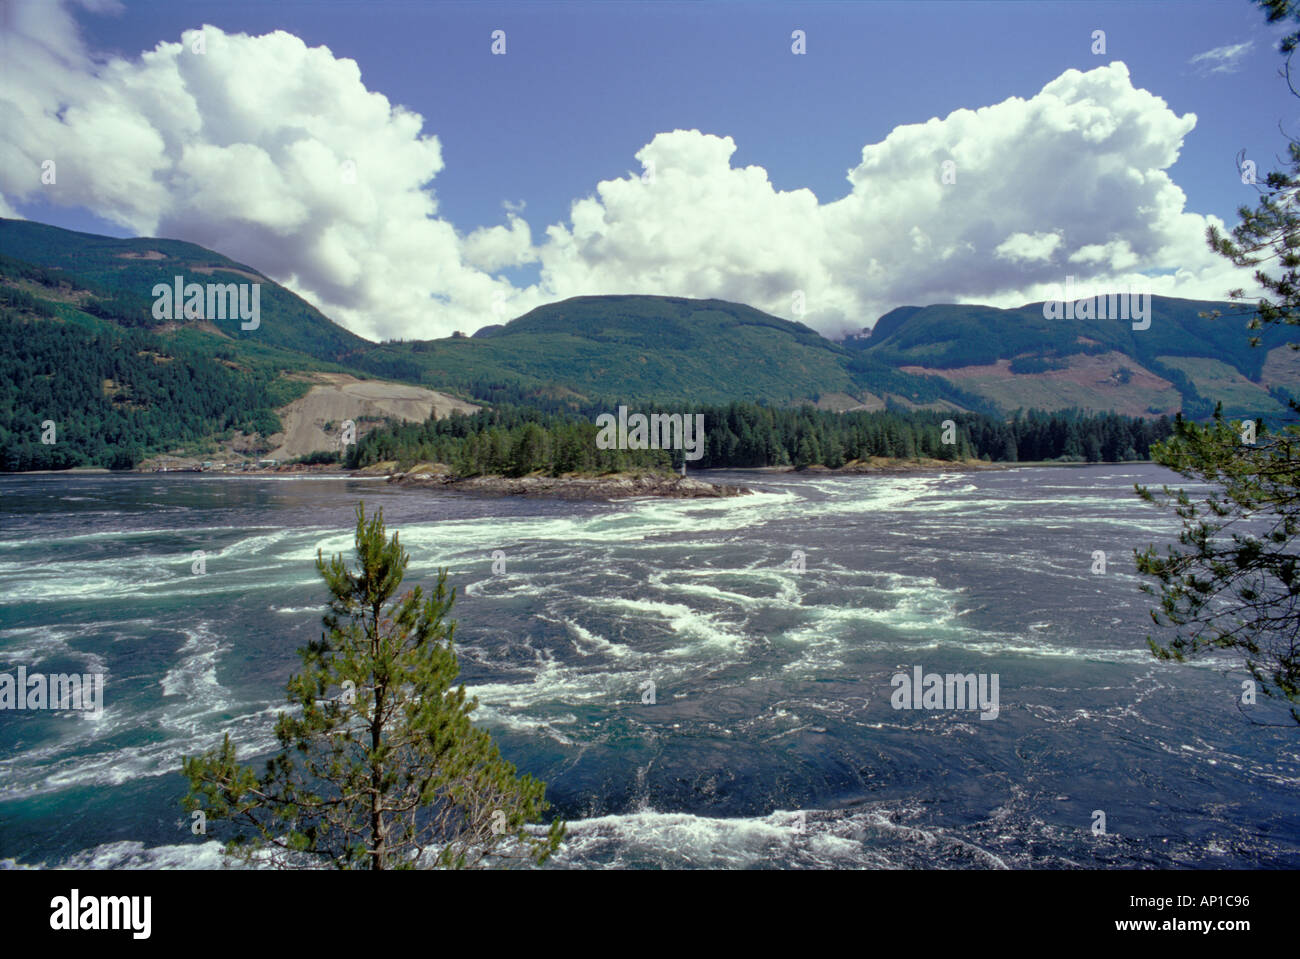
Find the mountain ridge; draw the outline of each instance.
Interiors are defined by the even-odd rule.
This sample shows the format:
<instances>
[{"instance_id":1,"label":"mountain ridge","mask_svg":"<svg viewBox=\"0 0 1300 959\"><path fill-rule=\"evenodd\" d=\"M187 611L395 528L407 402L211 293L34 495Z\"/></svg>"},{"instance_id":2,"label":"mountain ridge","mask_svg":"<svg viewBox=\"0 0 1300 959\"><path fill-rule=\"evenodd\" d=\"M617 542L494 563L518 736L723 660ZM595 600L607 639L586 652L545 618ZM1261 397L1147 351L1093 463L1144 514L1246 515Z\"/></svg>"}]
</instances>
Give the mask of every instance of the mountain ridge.
<instances>
[{"instance_id":1,"label":"mountain ridge","mask_svg":"<svg viewBox=\"0 0 1300 959\"><path fill-rule=\"evenodd\" d=\"M41 355L44 373L13 370L3 402L8 420L0 419L0 443L20 443L36 456L34 429L47 417L75 420L84 410L59 407L51 397L65 393L116 426L119 447L155 451L170 439L250 429L259 448L281 427L279 416L316 384L340 375L410 384L475 404L520 403L555 409L657 403L815 405L825 410L921 409L1009 416L1022 409L1108 411L1153 417L1175 413L1204 418L1221 400L1228 415L1277 417L1300 388L1300 355L1288 350L1286 329L1261 330L1262 347L1251 349L1243 317L1203 318L1201 313L1239 309L1230 303L1152 296L1150 327L1136 331L1127 319L1048 320L1041 302L1007 309L971 304L902 305L881 316L870 336L832 341L805 325L738 303L712 298L626 294L575 297L538 307L503 324L489 324L469 336L375 343L352 333L252 267L191 243L157 238L115 239L26 221L0 219L0 305L5 311L5 333L16 354ZM256 330L242 330L238 317L158 320L152 313L154 285L194 273L211 282L262 283L262 319ZM235 405L211 397L185 412L183 399L163 395L184 379L240 395ZM39 388L38 379L70 374L79 380L43 395L47 410L19 390ZM177 359L186 373L181 381L162 369ZM161 410L172 408L184 425L172 430ZM96 349L107 356L84 361Z\"/></svg>"}]
</instances>

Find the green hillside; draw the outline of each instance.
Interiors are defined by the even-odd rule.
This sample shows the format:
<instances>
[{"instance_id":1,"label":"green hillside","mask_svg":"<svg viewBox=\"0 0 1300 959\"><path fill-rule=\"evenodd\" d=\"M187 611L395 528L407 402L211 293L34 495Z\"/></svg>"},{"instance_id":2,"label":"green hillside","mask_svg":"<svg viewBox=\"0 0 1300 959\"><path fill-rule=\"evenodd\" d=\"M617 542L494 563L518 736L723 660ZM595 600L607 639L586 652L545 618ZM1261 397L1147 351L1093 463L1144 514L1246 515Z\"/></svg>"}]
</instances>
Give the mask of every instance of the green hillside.
<instances>
[{"instance_id":1,"label":"green hillside","mask_svg":"<svg viewBox=\"0 0 1300 959\"><path fill-rule=\"evenodd\" d=\"M487 384L513 384L523 392L508 399L527 399L527 391L560 385L584 400L720 403L736 400L764 401L776 404L808 401L826 392L891 394L919 404L946 401L963 408L981 408L981 402L939 379L911 376L868 361L854 366L852 353L802 324L783 320L747 306L724 301L638 295L579 297L540 307L504 325L486 328L473 336L382 345L356 362L375 374L463 388L479 397Z\"/></svg>"},{"instance_id":2,"label":"green hillside","mask_svg":"<svg viewBox=\"0 0 1300 959\"><path fill-rule=\"evenodd\" d=\"M722 301L643 296L578 297L536 309L507 324L471 337L384 345L362 361L371 370L399 373L402 367L383 363L405 360L416 365L425 381L456 382L511 377L526 385L560 383L586 396L626 397L638 400L726 400L739 389L750 397L779 402L807 397L821 390L845 390L854 386L844 366L844 351L806 326L778 319L746 306Z\"/></svg>"},{"instance_id":3,"label":"green hillside","mask_svg":"<svg viewBox=\"0 0 1300 959\"><path fill-rule=\"evenodd\" d=\"M1004 417L1019 409L1095 411L1148 418L1175 413L1205 418L1219 401L1230 416L1280 417L1288 397L1300 393L1300 359L1287 348L1289 329L1261 331L1262 347L1252 348L1240 311L1231 304L1153 297L1149 329L1134 330L1129 319L1044 319L1041 303L1007 310L975 305L904 306L881 317L871 336L832 343L809 328L734 302L645 295L579 297L538 308L506 324L484 327L475 336L375 344L353 334L254 269L190 243L153 238L117 239L0 218L0 440L6 469L129 464L153 453L205 449L234 440L253 453L280 424L277 411L308 389L311 377L326 372L400 380L493 404L519 404L570 414L619 404L716 405L744 402L779 408L821 402L824 409L967 412ZM260 326L245 332L239 318L155 319L153 289L179 275L188 283L260 283ZM58 424L58 444L39 442L46 421ZM1199 315L1217 308L1227 314L1216 320Z\"/></svg>"},{"instance_id":4,"label":"green hillside","mask_svg":"<svg viewBox=\"0 0 1300 959\"><path fill-rule=\"evenodd\" d=\"M327 319L307 303L251 269L192 244L152 239L122 240L69 231L31 222L0 219L0 470L58 469L81 466L128 468L150 455L181 450L204 454L230 442L251 455L269 449L267 438L282 428L277 411L310 389L307 375L320 372L347 373L350 369L328 359L372 346ZM239 320L161 320L153 318L153 286L179 274L189 282L260 282L259 329L243 332ZM44 424L55 424L52 437Z\"/></svg>"},{"instance_id":5,"label":"green hillside","mask_svg":"<svg viewBox=\"0 0 1300 959\"><path fill-rule=\"evenodd\" d=\"M260 283L260 325L255 330L242 330L239 318L206 320L210 328L243 345L293 350L330 363L370 348L373 344L332 322L311 304L272 281L254 269L196 245L180 241L154 238L120 239L62 229L30 221L0 218L0 254L69 277L80 288L94 293L93 299L83 304L89 312L112 320L119 325L150 329L175 325L198 326L196 320L163 321L152 317L155 284L172 284L178 274L188 282L204 284Z\"/></svg>"},{"instance_id":6,"label":"green hillside","mask_svg":"<svg viewBox=\"0 0 1300 959\"><path fill-rule=\"evenodd\" d=\"M1149 328L1136 330L1127 319L1046 319L1041 302L1010 310L970 304L899 308L882 317L868 340L853 341L862 356L889 367L932 372L1009 410L1019 407L1117 409L1121 401L1146 406L1146 413L1181 411L1192 417L1206 417L1219 401L1230 416L1275 416L1284 412L1286 395L1300 387L1300 378L1275 361L1265 376L1265 364L1297 336L1294 330L1275 328L1259 332L1260 346L1252 348L1241 308L1228 303L1152 296ZM1216 310L1224 315L1214 319L1200 316ZM1167 408L1176 392L1179 405Z\"/></svg>"},{"instance_id":7,"label":"green hillside","mask_svg":"<svg viewBox=\"0 0 1300 959\"><path fill-rule=\"evenodd\" d=\"M883 364L861 360L802 324L786 321L744 305L721 301L638 295L581 297L539 308L506 324L485 328L474 336L374 344L333 323L316 308L250 267L191 243L157 238L116 239L19 220L0 219L0 252L13 267L34 266L77 287L76 309L120 327L144 329L196 349L221 349L244 364L303 369L338 369L460 392L479 399L538 402L566 397L581 400L726 402L735 399L783 403L808 401L826 393L869 394L878 399L991 411L982 400L940 379L901 374ZM260 282L260 327L242 331L239 319L157 320L152 315L154 286L179 276L198 284Z\"/></svg>"},{"instance_id":8,"label":"green hillside","mask_svg":"<svg viewBox=\"0 0 1300 959\"><path fill-rule=\"evenodd\" d=\"M126 467L158 453L205 453L233 443L246 453L267 449L267 438L281 427L278 411L309 388L308 376L322 371L377 376L448 389L491 402L520 401L552 408L607 403L764 401L779 404L814 400L822 393L892 395L916 405L940 401L959 408L978 409L981 402L937 378L914 377L874 364L849 368L850 353L810 329L735 303L646 296L586 297L547 306L471 338L373 344L342 329L310 305L253 269L189 243L158 239L113 239L18 220L0 220L0 424L1 468L13 470L83 466ZM238 318L170 319L153 317L153 287L178 275L193 283L260 283L260 327L244 332ZM46 422L56 423L57 443L41 443Z\"/></svg>"},{"instance_id":9,"label":"green hillside","mask_svg":"<svg viewBox=\"0 0 1300 959\"><path fill-rule=\"evenodd\" d=\"M0 469L11 471L89 466L127 469L149 455L182 447L205 450L215 438L247 437L249 449L281 428L276 410L305 392L309 385L286 374L286 366L300 368L315 361L288 353L289 364L275 362L275 350L265 347L242 354L197 331L171 336L138 327L124 327L78 307L92 294L58 275L4 257L0 262Z\"/></svg>"}]
</instances>

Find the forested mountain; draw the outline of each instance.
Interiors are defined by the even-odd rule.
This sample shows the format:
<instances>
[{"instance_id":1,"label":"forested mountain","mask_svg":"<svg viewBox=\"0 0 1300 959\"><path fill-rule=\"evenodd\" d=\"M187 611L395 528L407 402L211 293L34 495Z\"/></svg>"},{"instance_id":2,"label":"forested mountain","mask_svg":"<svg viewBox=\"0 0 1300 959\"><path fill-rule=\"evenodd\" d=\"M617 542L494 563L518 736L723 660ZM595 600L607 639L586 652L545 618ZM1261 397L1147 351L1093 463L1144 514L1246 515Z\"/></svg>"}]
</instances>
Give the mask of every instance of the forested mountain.
<instances>
[{"instance_id":1,"label":"forested mountain","mask_svg":"<svg viewBox=\"0 0 1300 959\"><path fill-rule=\"evenodd\" d=\"M293 350L319 360L335 362L371 348L372 344L329 320L312 305L248 266L191 243L157 238L120 239L62 229L31 221L0 218L0 255L45 269L49 275L69 278L78 288L94 294L81 303L86 311L112 320L119 325L146 329L173 328L179 324L211 330L241 344ZM172 284L177 274L199 284L260 283L260 315L257 329L242 330L240 318L163 321L153 318L155 284Z\"/></svg>"},{"instance_id":2,"label":"forested mountain","mask_svg":"<svg viewBox=\"0 0 1300 959\"><path fill-rule=\"evenodd\" d=\"M1220 401L1227 415L1274 417L1284 413L1288 396L1300 390L1300 356L1285 345L1298 337L1295 331L1277 327L1259 331L1260 345L1252 348L1242 309L1231 304L1151 296L1149 327L1134 330L1132 318L1046 319L1042 302L1010 310L968 304L897 308L880 319L869 338L845 342L860 357L851 363L872 362L908 372L938 375L1004 409L1077 407L1145 415L1181 412L1192 418L1206 418ZM1218 310L1223 314L1215 320L1200 315Z\"/></svg>"},{"instance_id":3,"label":"forested mountain","mask_svg":"<svg viewBox=\"0 0 1300 959\"><path fill-rule=\"evenodd\" d=\"M1183 415L1205 419L1219 402L1228 416L1276 419L1287 414L1287 398L1300 392L1300 354L1288 349L1288 330L1261 330L1261 345L1253 348L1241 308L1228 303L1151 296L1149 326L1134 330L1132 318L1045 319L1042 302L1011 309L961 305L898 308L880 319L871 335L832 343L808 328L732 302L652 296L581 297L542 307L509 323L487 327L471 337L383 344L359 361L369 372L445 387L454 384L479 399L522 403L567 396L573 408L586 402L690 402L707 405L739 400L785 405L809 402L831 410L928 409L1007 416L1018 410L1083 410L1139 416Z\"/></svg>"},{"instance_id":4,"label":"forested mountain","mask_svg":"<svg viewBox=\"0 0 1300 959\"><path fill-rule=\"evenodd\" d=\"M473 336L374 344L333 323L310 304L245 265L191 243L154 238L118 239L66 230L28 221L0 219L0 250L14 270L42 270L54 289L63 281L83 292L69 300L79 309L122 326L190 336L192 341L217 340L240 356L264 354L267 349L295 351L299 368L339 369L456 392L478 399L537 402L567 398L575 402L658 401L726 402L737 398L787 404L834 393L882 407L889 403L996 412L988 402L938 377L915 376L866 359L850 366L851 352L804 326L728 301L651 296L580 297L542 307L506 324L486 327ZM261 316L257 330L242 330L238 319L156 320L152 314L154 287L179 275L199 283L260 282Z\"/></svg>"},{"instance_id":5,"label":"forested mountain","mask_svg":"<svg viewBox=\"0 0 1300 959\"><path fill-rule=\"evenodd\" d=\"M1285 348L1286 330L1264 331L1262 347L1250 348L1244 320L1229 304L1152 297L1149 327L1135 331L1128 319L1045 319L1041 303L1010 310L956 305L898 308L880 319L871 336L831 342L806 326L727 301L644 295L580 297L544 306L505 324L486 326L472 336L375 344L351 333L252 268L189 243L159 239L115 239L0 218L0 466L7 469L130 464L150 454L234 443L255 454L279 426L278 412L324 373L390 378L488 403L532 407L538 414L573 419L628 403L689 411L732 409L749 426L710 436L707 465L771 465L848 460L860 455L949 455L931 448L932 426L943 417L980 413L980 435L967 438L971 455L1025 458L1019 434L1009 439L993 427L1021 410L1113 411L1131 416L1208 415L1219 401L1230 416L1280 417L1292 389L1300 393L1300 354ZM188 283L260 283L260 317L256 330L241 329L241 318L155 318L153 289L181 275ZM1131 448L1109 426L1091 434L1056 426L1056 439L1030 458L1122 456ZM500 460L495 438L491 455L460 451L470 464ZM58 444L41 443L46 422L55 422ZM849 415L793 411L807 404ZM1217 308L1226 315L1213 321L1199 315ZM895 423L880 434L867 424ZM938 418L905 414L930 409Z\"/></svg>"},{"instance_id":6,"label":"forested mountain","mask_svg":"<svg viewBox=\"0 0 1300 959\"><path fill-rule=\"evenodd\" d=\"M578 297L538 308L506 324L486 327L470 337L383 344L357 362L377 375L462 387L487 400L475 390L486 384L515 384L515 399L524 399L529 391L560 385L581 400L718 403L741 399L782 404L810 400L822 394L840 393L855 397L865 393L882 407L886 401L992 411L986 402L938 377L915 376L867 360L852 366L853 354L805 325L778 318L739 303L663 296L622 295Z\"/></svg>"},{"instance_id":7,"label":"forested mountain","mask_svg":"<svg viewBox=\"0 0 1300 959\"><path fill-rule=\"evenodd\" d=\"M13 267L0 263L0 469L11 471L92 466L129 469L147 455L236 433L267 436L281 428L275 410L306 389L308 384L287 379L271 366L242 367L214 351L138 328L125 328L6 284ZM65 296L74 291L66 285L59 288Z\"/></svg>"},{"instance_id":8,"label":"forested mountain","mask_svg":"<svg viewBox=\"0 0 1300 959\"><path fill-rule=\"evenodd\" d=\"M343 352L364 341L331 323L306 303L262 277L258 330L240 331L240 319L160 321L153 317L153 284L172 280L140 265L133 254L163 248L169 269L196 270L194 282L252 282L241 266L195 246L164 241L122 241L11 220L0 220L0 453L0 470L60 469L84 465L127 469L149 455L184 450L207 453L232 443L251 455L271 449L267 439L282 427L276 411L309 390L304 376L322 371L345 372L344 367L275 343L317 343L317 352ZM14 257L15 250L43 259L37 264Z\"/></svg>"}]
</instances>

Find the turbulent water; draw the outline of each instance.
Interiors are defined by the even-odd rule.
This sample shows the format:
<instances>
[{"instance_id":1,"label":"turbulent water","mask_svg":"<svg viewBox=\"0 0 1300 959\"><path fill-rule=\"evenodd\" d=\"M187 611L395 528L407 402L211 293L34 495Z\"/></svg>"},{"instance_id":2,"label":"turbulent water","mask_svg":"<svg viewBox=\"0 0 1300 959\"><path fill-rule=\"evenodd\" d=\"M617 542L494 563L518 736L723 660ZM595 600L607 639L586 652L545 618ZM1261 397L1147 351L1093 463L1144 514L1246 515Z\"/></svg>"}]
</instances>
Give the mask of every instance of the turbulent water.
<instances>
[{"instance_id":1,"label":"turbulent water","mask_svg":"<svg viewBox=\"0 0 1300 959\"><path fill-rule=\"evenodd\" d=\"M190 835L179 761L231 734L245 758L267 750L298 647L318 634L325 589L313 566L317 551L350 553L355 502L380 507L412 556L407 582L426 582L444 565L460 591L455 613L463 677L508 759L548 782L548 796L571 827L556 867L841 867L1300 866L1300 735L1276 707L1239 705L1242 675L1227 660L1191 666L1157 664L1145 648L1150 600L1138 591L1132 548L1171 540L1174 520L1137 500L1131 486L1174 478L1153 466L1105 466L881 477L717 474L718 481L748 484L756 495L719 501L638 500L607 504L476 498L348 479L173 476L29 476L0 478L0 671L104 673L104 710L97 720L55 711L0 711L0 861L21 865L216 866L221 859L215 838ZM998 677L1000 710L993 720L968 710L893 709L891 677L914 669ZM1106 552L1106 573L1092 573L1095 550ZM193 551L205 551L205 572L193 573ZM493 550L504 553L504 572L493 573Z\"/></svg>"}]
</instances>

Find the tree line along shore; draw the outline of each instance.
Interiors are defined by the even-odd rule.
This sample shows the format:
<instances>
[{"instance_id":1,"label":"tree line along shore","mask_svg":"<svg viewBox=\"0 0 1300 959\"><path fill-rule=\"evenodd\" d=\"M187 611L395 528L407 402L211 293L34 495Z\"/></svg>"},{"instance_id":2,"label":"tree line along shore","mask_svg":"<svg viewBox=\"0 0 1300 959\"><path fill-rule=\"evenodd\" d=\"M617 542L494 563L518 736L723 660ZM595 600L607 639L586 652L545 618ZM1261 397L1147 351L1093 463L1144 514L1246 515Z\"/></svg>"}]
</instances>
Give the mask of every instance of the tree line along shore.
<instances>
[{"instance_id":1,"label":"tree line along shore","mask_svg":"<svg viewBox=\"0 0 1300 959\"><path fill-rule=\"evenodd\" d=\"M703 415L705 435L695 458L687 462L681 449L601 448L595 420L600 411L547 411L532 407L512 406L414 423L394 424L371 431L339 458L342 465L355 470L388 463L394 471L405 471L418 464L442 464L452 478L596 475L640 470L679 471L684 464L691 469L816 468L869 472L887 468L924 468L1026 463L1093 463L1149 460L1152 445L1170 435L1174 424L1166 417L1152 420L1109 414L1029 412L1002 422L981 414L926 411L830 412L806 407L791 409L737 403L722 407L656 407L642 412Z\"/></svg>"}]
</instances>

